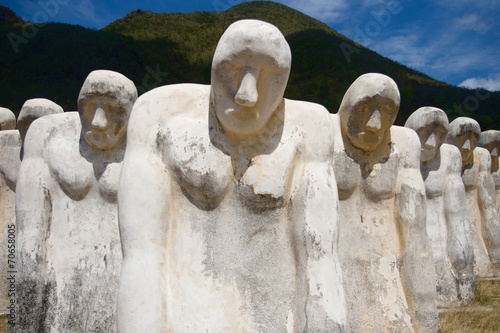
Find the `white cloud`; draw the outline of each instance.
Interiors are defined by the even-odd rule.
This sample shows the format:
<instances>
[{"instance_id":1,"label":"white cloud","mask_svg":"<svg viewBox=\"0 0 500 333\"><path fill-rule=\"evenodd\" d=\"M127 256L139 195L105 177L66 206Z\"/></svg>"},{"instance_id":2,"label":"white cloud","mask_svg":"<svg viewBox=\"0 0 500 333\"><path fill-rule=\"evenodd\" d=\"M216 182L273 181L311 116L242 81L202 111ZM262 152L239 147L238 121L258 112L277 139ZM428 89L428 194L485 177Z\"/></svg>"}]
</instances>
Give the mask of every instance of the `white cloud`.
<instances>
[{"instance_id":1,"label":"white cloud","mask_svg":"<svg viewBox=\"0 0 500 333\"><path fill-rule=\"evenodd\" d=\"M460 87L464 87L472 89L481 88L483 88L490 91L500 91L500 72L499 74L493 75L486 78L482 77L478 77L466 79L466 80L459 84Z\"/></svg>"},{"instance_id":2,"label":"white cloud","mask_svg":"<svg viewBox=\"0 0 500 333\"><path fill-rule=\"evenodd\" d=\"M458 29L465 30L471 30L480 33L486 32L490 30L491 30L492 26L486 23L484 20L480 19L478 15L474 13L470 14L468 14L461 17L455 20L455 23Z\"/></svg>"}]
</instances>

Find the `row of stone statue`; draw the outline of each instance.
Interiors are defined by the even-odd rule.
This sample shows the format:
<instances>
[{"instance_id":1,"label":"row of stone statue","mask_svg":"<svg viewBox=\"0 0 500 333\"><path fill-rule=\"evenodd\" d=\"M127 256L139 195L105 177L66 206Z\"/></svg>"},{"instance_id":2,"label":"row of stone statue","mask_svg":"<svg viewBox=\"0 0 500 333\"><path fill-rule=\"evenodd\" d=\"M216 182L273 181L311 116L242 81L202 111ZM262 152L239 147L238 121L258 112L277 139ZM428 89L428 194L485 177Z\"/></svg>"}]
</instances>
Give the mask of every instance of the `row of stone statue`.
<instances>
[{"instance_id":1,"label":"row of stone statue","mask_svg":"<svg viewBox=\"0 0 500 333\"><path fill-rule=\"evenodd\" d=\"M438 332L438 307L457 306L474 298L477 277L496 277L500 266L500 225L496 189L500 188L498 163L500 131L481 132L476 120L461 117L449 124L446 114L438 108L424 107L411 114L405 127L393 126L401 102L397 84L384 74L362 74L348 89L336 115L317 104L283 98L291 67L291 51L281 32L271 24L253 19L234 22L220 38L212 63L211 85L182 84L159 87L137 98L136 86L121 74L103 69L89 73L78 96L78 112L63 112L58 105L43 99L28 100L21 110L16 131L12 113L0 108L0 147L2 252L14 243L15 263L0 279L5 307L16 304L8 319L10 332L350 332ZM9 301L7 294L15 279L15 289ZM9 252L4 252L1 265L8 263Z\"/></svg>"}]
</instances>

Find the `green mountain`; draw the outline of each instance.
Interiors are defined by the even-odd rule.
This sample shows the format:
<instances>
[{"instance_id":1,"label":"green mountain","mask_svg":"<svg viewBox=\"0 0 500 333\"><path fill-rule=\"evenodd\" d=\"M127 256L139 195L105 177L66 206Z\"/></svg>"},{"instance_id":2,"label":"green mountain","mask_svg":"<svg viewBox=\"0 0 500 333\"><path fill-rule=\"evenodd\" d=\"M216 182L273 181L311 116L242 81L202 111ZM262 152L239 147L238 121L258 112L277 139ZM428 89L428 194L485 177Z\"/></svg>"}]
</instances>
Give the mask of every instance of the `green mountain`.
<instances>
[{"instance_id":1,"label":"green mountain","mask_svg":"<svg viewBox=\"0 0 500 333\"><path fill-rule=\"evenodd\" d=\"M483 130L500 128L500 118L495 110L500 103L500 92L475 91L452 86L436 80L384 57L344 37L323 23L286 6L268 1L245 2L222 12L158 13L140 10L134 11L98 31L68 24L48 23L41 26L17 20L17 16L6 7L0 7L0 60L3 65L0 70L0 105L18 112L26 99L38 97L48 98L60 104L66 110L75 110L77 97L82 83L89 72L95 69L108 69L120 72L134 81L141 93L160 85L186 82L209 83L211 60L218 40L228 25L237 20L247 18L256 18L275 24L283 32L291 47L293 58L291 77L285 94L287 98L312 101L323 104L332 112L336 112L346 89L359 75L369 72L377 72L389 75L398 83L402 97L402 104L396 124L403 124L409 115L417 108L429 105L439 107L447 112L451 120L459 116L469 116L478 120Z\"/></svg>"}]
</instances>

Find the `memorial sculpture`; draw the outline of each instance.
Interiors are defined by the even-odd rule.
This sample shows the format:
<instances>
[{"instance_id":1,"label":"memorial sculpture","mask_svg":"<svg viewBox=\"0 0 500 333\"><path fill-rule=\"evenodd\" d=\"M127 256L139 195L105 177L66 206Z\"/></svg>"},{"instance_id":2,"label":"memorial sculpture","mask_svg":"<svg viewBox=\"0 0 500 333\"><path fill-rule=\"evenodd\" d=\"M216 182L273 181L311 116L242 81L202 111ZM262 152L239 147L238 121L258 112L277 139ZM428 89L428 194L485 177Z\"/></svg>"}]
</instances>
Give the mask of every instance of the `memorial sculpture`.
<instances>
[{"instance_id":1,"label":"memorial sculpture","mask_svg":"<svg viewBox=\"0 0 500 333\"><path fill-rule=\"evenodd\" d=\"M462 179L465 187L467 203L466 212L466 218L470 228L474 254L474 270L477 277L489 277L498 276L498 270L500 266L500 227L499 214L496 204L496 194L494 181L491 172L491 158L488 150L477 146L479 141L481 132L479 124L473 119L465 117L459 117L450 123L450 128L447 138L447 142L459 148L462 158Z\"/></svg>"},{"instance_id":2,"label":"memorial sculpture","mask_svg":"<svg viewBox=\"0 0 500 333\"><path fill-rule=\"evenodd\" d=\"M119 290L117 316L118 332L242 332L246 331L313 332L346 332L345 305L341 274L337 256L337 190L332 167L332 130L327 110L318 104L283 99L291 65L291 53L285 38L275 26L258 20L242 20L234 23L224 32L216 48L212 64L211 85L185 84L160 87L146 93L138 99L131 114L127 147L119 187L119 222L124 256Z\"/></svg>"},{"instance_id":3,"label":"memorial sculpture","mask_svg":"<svg viewBox=\"0 0 500 333\"><path fill-rule=\"evenodd\" d=\"M24 147L24 157L17 183L16 200L16 214L18 226L19 269L17 302L19 307L18 320L14 330L20 332L116 332L116 301L121 260L121 252L117 216L117 188L126 142L126 129L130 112L137 97L137 91L134 83L120 73L104 70L98 70L90 73L84 82L78 97L78 111L46 116L35 121L27 134Z\"/></svg>"},{"instance_id":4,"label":"memorial sculpture","mask_svg":"<svg viewBox=\"0 0 500 333\"><path fill-rule=\"evenodd\" d=\"M15 212L14 208L15 196L15 172L13 175L10 159L14 157L11 148L14 144L20 146L20 140L13 142L11 133L18 133L15 129L15 115L11 110L2 107L0 110L0 257L3 267L7 267L9 251L9 229L12 235L10 239L15 239ZM9 297L8 297L10 285L8 269L3 268L0 272L0 313L4 313L9 305ZM10 259L14 259L12 255Z\"/></svg>"},{"instance_id":5,"label":"memorial sculpture","mask_svg":"<svg viewBox=\"0 0 500 333\"><path fill-rule=\"evenodd\" d=\"M332 115L335 151L333 161L340 201L339 206L340 231L339 236L339 254L345 285L349 328L353 332L437 332L439 324L436 301L435 270L425 223L426 212L425 189L419 168L420 144L417 134L413 130L393 125L399 109L400 95L396 82L383 74L369 73L358 77L346 91L337 114Z\"/></svg>"},{"instance_id":6,"label":"memorial sculpture","mask_svg":"<svg viewBox=\"0 0 500 333\"><path fill-rule=\"evenodd\" d=\"M500 153L500 131L496 130L488 130L482 132L480 138L478 145L486 149L490 152L491 160L491 173L495 184L496 192L496 198L497 206L500 210L500 172L499 161L498 157Z\"/></svg>"},{"instance_id":7,"label":"memorial sculpture","mask_svg":"<svg viewBox=\"0 0 500 333\"><path fill-rule=\"evenodd\" d=\"M405 123L405 127L411 128L417 132L421 143L420 162L420 170L425 184L426 194L427 217L426 221L427 231L435 264L438 301L438 307L447 307L459 305L472 300L475 296L476 282L474 271L474 257L469 225L466 221L466 200L465 189L461 177L461 169L462 165L460 151L454 146L444 143L449 129L449 123L446 113L440 109L433 107L422 107L412 113Z\"/></svg>"},{"instance_id":8,"label":"memorial sculpture","mask_svg":"<svg viewBox=\"0 0 500 333\"><path fill-rule=\"evenodd\" d=\"M2 270L0 274L0 311L4 310L9 298L9 289L12 297L15 288L11 288L11 282L14 282L9 271L15 271L15 237L16 233L15 212L15 193L16 183L22 157L22 143L24 139L23 133L26 133L32 121L47 114L62 113L63 109L55 103L46 99L39 98L27 100L23 105L18 117L17 124L19 130L15 130L16 121L13 112L4 108L0 108L0 258L1 262L6 264L7 269Z\"/></svg>"}]
</instances>

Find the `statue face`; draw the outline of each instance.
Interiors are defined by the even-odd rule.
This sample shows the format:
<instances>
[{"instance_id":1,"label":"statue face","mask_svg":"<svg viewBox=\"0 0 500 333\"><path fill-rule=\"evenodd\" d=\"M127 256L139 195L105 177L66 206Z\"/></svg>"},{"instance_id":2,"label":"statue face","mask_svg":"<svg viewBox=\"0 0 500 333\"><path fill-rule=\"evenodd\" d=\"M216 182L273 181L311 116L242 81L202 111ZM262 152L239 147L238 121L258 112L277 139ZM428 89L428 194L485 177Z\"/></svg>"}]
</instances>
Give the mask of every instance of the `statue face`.
<instances>
[{"instance_id":1,"label":"statue face","mask_svg":"<svg viewBox=\"0 0 500 333\"><path fill-rule=\"evenodd\" d=\"M375 150L383 140L394 121L398 111L398 106L392 98L387 97L380 95L370 97L361 99L353 105L351 110L341 117L344 130L350 142L356 147L367 152Z\"/></svg>"},{"instance_id":2,"label":"statue face","mask_svg":"<svg viewBox=\"0 0 500 333\"><path fill-rule=\"evenodd\" d=\"M111 149L121 144L125 137L129 111L123 106L117 98L110 96L91 95L79 101L79 109L82 126L83 135L88 144L94 148L100 150L104 150Z\"/></svg>"},{"instance_id":3,"label":"statue face","mask_svg":"<svg viewBox=\"0 0 500 333\"><path fill-rule=\"evenodd\" d=\"M273 58L265 55L252 55L245 52L239 52L231 59L219 62L212 68L212 97L216 114L224 129L235 134L246 135L258 133L267 123L271 116L283 99L283 95L288 78L289 70L275 67Z\"/></svg>"},{"instance_id":4,"label":"statue face","mask_svg":"<svg viewBox=\"0 0 500 333\"><path fill-rule=\"evenodd\" d=\"M491 157L494 162L498 161L498 159L500 152L500 141L494 141L486 144L484 146L490 153Z\"/></svg>"},{"instance_id":5,"label":"statue face","mask_svg":"<svg viewBox=\"0 0 500 333\"><path fill-rule=\"evenodd\" d=\"M473 161L473 151L477 146L479 141L479 137L478 133L471 131L464 131L466 132L458 133L456 138L458 146L457 146L460 150L462 157L462 161Z\"/></svg>"},{"instance_id":6,"label":"statue face","mask_svg":"<svg viewBox=\"0 0 500 333\"><path fill-rule=\"evenodd\" d=\"M282 101L291 68L291 54L289 46L281 32L274 26L268 23L256 20L240 20L229 26L220 39L215 52L212 64L211 81L211 101L218 119L224 130L238 136L257 135L265 126Z\"/></svg>"},{"instance_id":7,"label":"statue face","mask_svg":"<svg viewBox=\"0 0 500 333\"><path fill-rule=\"evenodd\" d=\"M420 155L421 162L428 162L434 158L442 144L445 142L448 131L448 129L439 123L432 123L424 127L418 129L417 131L421 144L421 157Z\"/></svg>"}]
</instances>

